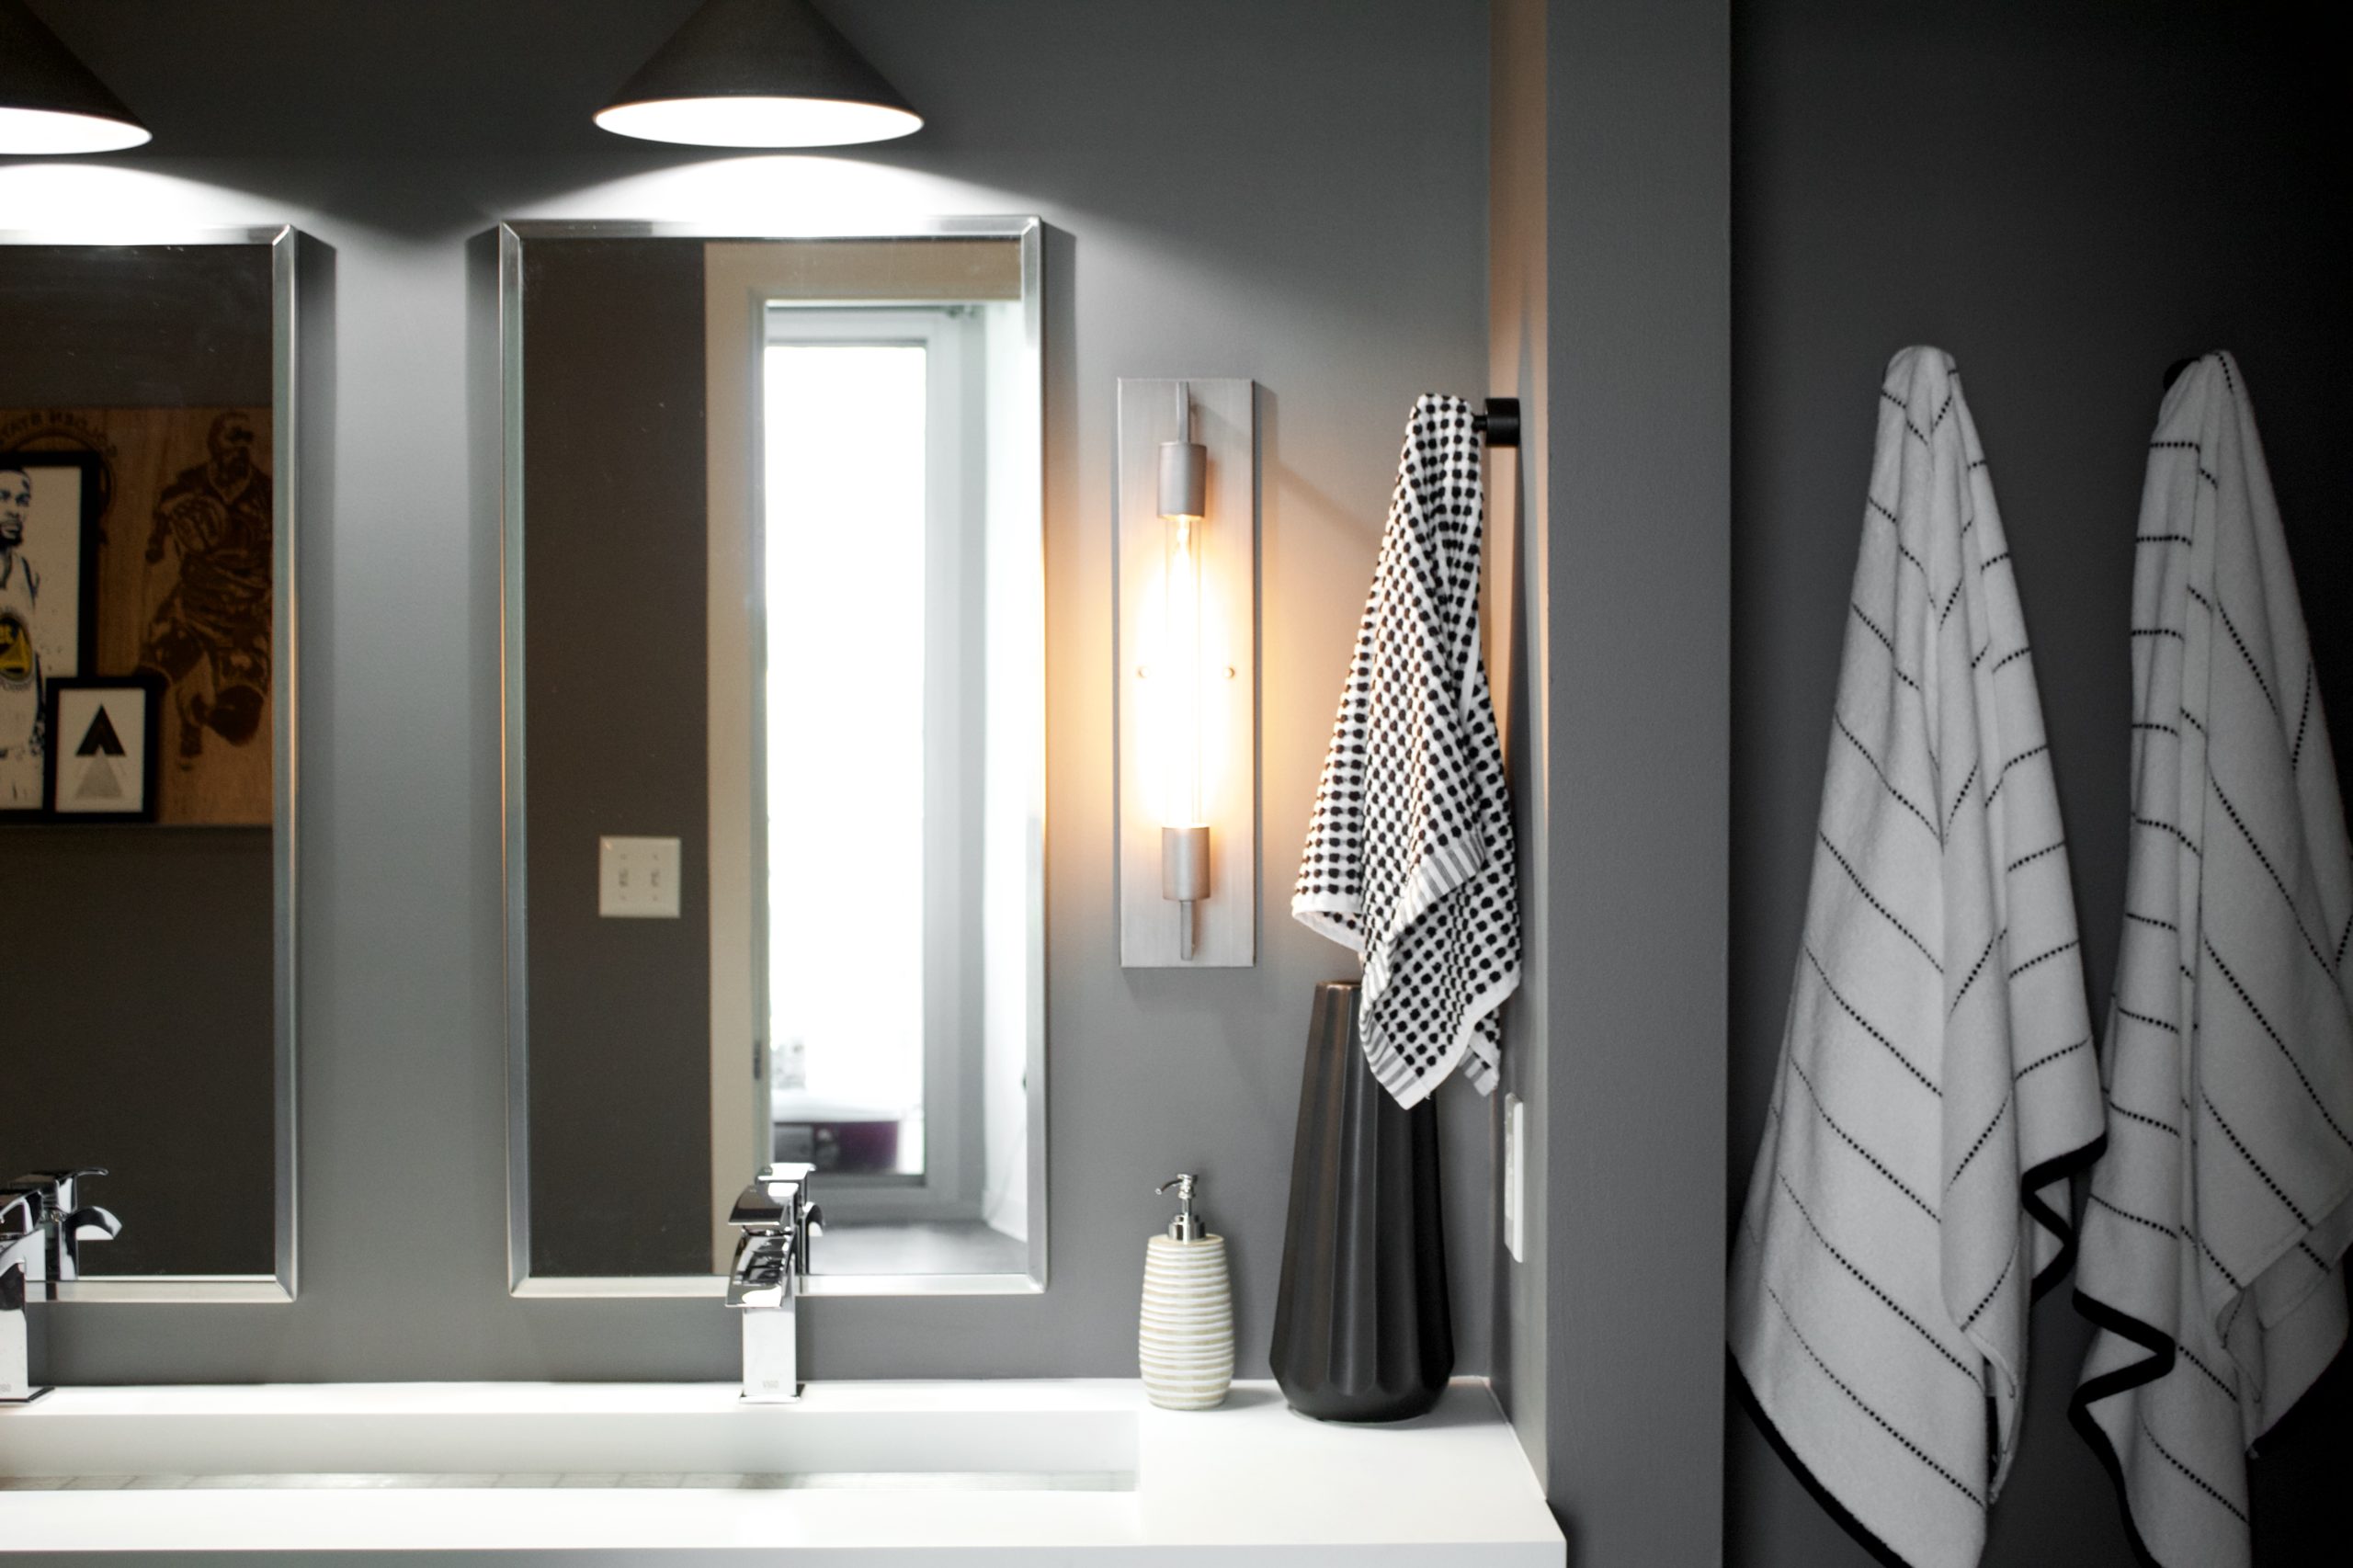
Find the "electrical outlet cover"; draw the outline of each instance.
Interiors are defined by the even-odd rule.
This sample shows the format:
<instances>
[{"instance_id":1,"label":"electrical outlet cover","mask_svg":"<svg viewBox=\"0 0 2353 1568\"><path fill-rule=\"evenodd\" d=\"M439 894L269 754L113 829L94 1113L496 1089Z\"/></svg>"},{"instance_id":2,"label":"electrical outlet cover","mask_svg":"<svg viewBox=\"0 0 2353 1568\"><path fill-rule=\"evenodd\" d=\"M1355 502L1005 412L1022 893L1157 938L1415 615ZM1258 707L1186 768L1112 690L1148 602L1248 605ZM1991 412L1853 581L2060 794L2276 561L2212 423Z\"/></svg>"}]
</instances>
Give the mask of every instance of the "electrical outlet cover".
<instances>
[{"instance_id":1,"label":"electrical outlet cover","mask_svg":"<svg viewBox=\"0 0 2353 1568\"><path fill-rule=\"evenodd\" d=\"M1517 1095L1506 1093L1504 1116L1504 1166L1502 1200L1506 1246L1514 1262L1524 1262L1526 1192L1525 1188L1526 1155L1525 1104Z\"/></svg>"}]
</instances>

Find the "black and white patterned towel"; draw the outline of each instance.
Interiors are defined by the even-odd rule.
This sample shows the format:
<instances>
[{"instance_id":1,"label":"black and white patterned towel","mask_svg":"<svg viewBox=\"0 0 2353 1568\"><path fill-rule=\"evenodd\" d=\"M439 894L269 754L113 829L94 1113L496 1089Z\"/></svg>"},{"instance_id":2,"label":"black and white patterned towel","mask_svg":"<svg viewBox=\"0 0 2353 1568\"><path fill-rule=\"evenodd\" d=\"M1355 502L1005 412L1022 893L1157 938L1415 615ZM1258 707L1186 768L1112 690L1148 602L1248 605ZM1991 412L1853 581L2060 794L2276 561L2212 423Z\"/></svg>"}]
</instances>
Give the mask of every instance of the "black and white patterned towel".
<instances>
[{"instance_id":1,"label":"black and white patterned towel","mask_svg":"<svg viewBox=\"0 0 2353 1568\"><path fill-rule=\"evenodd\" d=\"M1452 396L1423 395L1412 414L1376 570L1323 774L1291 904L1294 918L1363 955L1359 1036L1375 1076L1403 1106L1425 1099L1459 1063L1481 1093L1492 1092L1497 1073L1500 1006L1520 980L1515 848L1500 746L1479 639L1483 450L1470 403Z\"/></svg>"},{"instance_id":2,"label":"black and white patterned towel","mask_svg":"<svg viewBox=\"0 0 2353 1568\"><path fill-rule=\"evenodd\" d=\"M2058 801L2010 556L1958 372L1942 351L1915 347L1893 358L1881 388L1876 450L1847 630L1805 916L1769 1120L1754 1166L1732 1267L1730 1342L1751 1401L1784 1446L1881 1551L1917 1568L1967 1568L1977 1561L2018 1429L2033 1290L2063 1273L2071 1232L2066 1174L2092 1156L2103 1114Z\"/></svg>"},{"instance_id":3,"label":"black and white patterned towel","mask_svg":"<svg viewBox=\"0 0 2353 1568\"><path fill-rule=\"evenodd\" d=\"M2075 1398L2074 1419L2116 1479L2145 1558L2171 1568L2244 1568L2251 1560L2245 1449L2297 1401L2346 1340L2345 1256L2353 1227L2353 993L2346 971L2353 927L2353 881L2338 785L2297 593L2246 389L2229 355L2211 354L2185 371L2165 397L2147 462L2135 574L2132 835L2119 970L2105 1042L2109 1149L2092 1176L2075 1301L2098 1327Z\"/></svg>"}]
</instances>

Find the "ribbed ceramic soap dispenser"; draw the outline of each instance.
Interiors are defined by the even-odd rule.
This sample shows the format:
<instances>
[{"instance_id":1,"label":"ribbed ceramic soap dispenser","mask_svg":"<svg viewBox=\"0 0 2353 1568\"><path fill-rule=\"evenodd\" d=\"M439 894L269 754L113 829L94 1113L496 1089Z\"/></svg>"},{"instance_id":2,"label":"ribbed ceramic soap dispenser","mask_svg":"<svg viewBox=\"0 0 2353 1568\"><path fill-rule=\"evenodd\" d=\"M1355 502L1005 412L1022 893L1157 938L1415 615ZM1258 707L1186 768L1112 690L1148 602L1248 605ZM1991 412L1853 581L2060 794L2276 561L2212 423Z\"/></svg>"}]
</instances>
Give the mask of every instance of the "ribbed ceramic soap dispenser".
<instances>
[{"instance_id":1,"label":"ribbed ceramic soap dispenser","mask_svg":"<svg viewBox=\"0 0 2353 1568\"><path fill-rule=\"evenodd\" d=\"M1156 1188L1161 1192L1176 1187L1179 1210L1165 1233L1149 1238L1142 1290L1139 1347L1142 1378L1153 1403L1169 1409L1207 1409L1222 1403L1230 1387L1234 1359L1229 1270L1223 1237L1207 1233L1193 1208L1197 1176L1183 1173Z\"/></svg>"}]
</instances>

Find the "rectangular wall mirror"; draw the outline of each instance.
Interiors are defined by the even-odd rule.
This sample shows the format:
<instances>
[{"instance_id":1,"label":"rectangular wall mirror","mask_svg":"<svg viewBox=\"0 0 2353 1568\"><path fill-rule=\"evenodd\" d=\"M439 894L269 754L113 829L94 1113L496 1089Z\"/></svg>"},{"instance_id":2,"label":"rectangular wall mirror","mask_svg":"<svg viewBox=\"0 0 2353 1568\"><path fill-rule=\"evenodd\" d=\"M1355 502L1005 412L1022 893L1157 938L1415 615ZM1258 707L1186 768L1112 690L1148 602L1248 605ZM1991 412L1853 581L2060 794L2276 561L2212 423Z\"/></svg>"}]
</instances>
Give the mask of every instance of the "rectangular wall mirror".
<instances>
[{"instance_id":1,"label":"rectangular wall mirror","mask_svg":"<svg viewBox=\"0 0 2353 1568\"><path fill-rule=\"evenodd\" d=\"M719 1294L735 1242L726 1216L742 1187L769 1162L808 1163L825 1225L810 1251L811 1294L1006 1292L1042 1289L1046 1271L1042 905L1043 676L1040 224L1017 219L949 219L892 233L758 236L658 224L508 223L496 233L505 473L505 685L512 1287L523 1295Z\"/></svg>"},{"instance_id":2,"label":"rectangular wall mirror","mask_svg":"<svg viewBox=\"0 0 2353 1568\"><path fill-rule=\"evenodd\" d=\"M295 1103L296 546L314 434L302 392L327 381L331 254L315 240L281 229L176 235L149 243L91 244L43 234L0 234L0 1187L41 1191L51 1210L87 1215L26 1283L36 1300L290 1301L296 1284Z\"/></svg>"}]
</instances>

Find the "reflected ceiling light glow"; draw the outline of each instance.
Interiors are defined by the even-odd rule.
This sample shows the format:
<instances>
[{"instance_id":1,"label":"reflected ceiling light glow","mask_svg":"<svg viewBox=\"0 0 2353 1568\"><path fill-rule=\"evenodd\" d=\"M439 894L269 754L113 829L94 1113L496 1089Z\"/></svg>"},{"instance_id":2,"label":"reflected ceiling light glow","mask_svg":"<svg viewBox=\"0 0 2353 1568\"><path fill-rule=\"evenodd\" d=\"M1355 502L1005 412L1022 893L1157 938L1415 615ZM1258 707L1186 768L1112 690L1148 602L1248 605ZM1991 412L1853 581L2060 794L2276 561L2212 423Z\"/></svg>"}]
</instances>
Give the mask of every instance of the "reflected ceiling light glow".
<instances>
[{"instance_id":1,"label":"reflected ceiling light glow","mask_svg":"<svg viewBox=\"0 0 2353 1568\"><path fill-rule=\"evenodd\" d=\"M510 203L518 217L704 222L713 210L725 210L751 234L859 237L908 232L910 222L944 214L991 215L1021 209L1024 193L939 177L926 172L857 157L852 153L761 151L724 153L622 174Z\"/></svg>"},{"instance_id":2,"label":"reflected ceiling light glow","mask_svg":"<svg viewBox=\"0 0 2353 1568\"><path fill-rule=\"evenodd\" d=\"M805 0L707 0L595 117L598 126L619 134L670 143L743 148L835 146L909 135L925 122L899 93Z\"/></svg>"},{"instance_id":3,"label":"reflected ceiling light glow","mask_svg":"<svg viewBox=\"0 0 2353 1568\"><path fill-rule=\"evenodd\" d=\"M108 88L19 0L0 0L0 154L67 155L127 149L151 141L151 133Z\"/></svg>"},{"instance_id":4,"label":"reflected ceiling light glow","mask_svg":"<svg viewBox=\"0 0 2353 1568\"><path fill-rule=\"evenodd\" d=\"M147 168L62 160L0 161L0 210L7 213L6 228L41 231L65 244L160 243L177 232L236 226L274 228L291 217L283 202L231 188L162 175Z\"/></svg>"}]
</instances>

